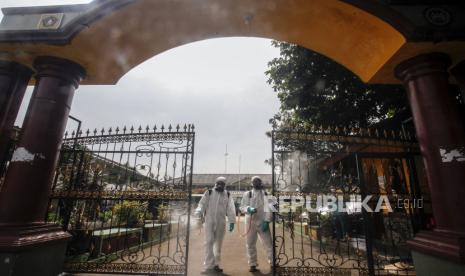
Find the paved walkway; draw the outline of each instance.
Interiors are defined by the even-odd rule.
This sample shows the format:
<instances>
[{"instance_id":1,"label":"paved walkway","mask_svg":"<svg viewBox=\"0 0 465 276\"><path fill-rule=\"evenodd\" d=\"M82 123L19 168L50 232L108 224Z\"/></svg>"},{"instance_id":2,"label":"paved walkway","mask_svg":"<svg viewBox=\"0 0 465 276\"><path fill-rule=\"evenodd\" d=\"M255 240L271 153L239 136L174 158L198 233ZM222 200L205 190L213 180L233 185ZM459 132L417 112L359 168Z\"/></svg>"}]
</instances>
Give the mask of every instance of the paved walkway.
<instances>
[{"instance_id":1,"label":"paved walkway","mask_svg":"<svg viewBox=\"0 0 465 276\"><path fill-rule=\"evenodd\" d=\"M303 259L305 261L305 265L314 268L324 269L330 267L335 267L343 269L339 272L351 273L357 271L358 260L364 262L364 249L365 245L363 241L355 238L339 243L329 243L322 247L320 243L312 240L300 233L303 231L302 226L297 225L292 239L290 230L283 231L282 225L278 225L276 229L278 239L287 243L276 244L280 250L282 266L296 267L301 265ZM258 256L258 260L260 272L254 273L248 272L248 268L246 253L245 238L242 238L239 232L245 232L242 216L239 230L236 223L235 231L226 233L223 245L221 266L225 272L213 274L218 276L229 275L233 276L250 275L271 275L271 269L266 259L266 255L260 241L257 241ZM182 255L174 254L179 245L177 238L173 238L160 244L147 247L141 251L134 255L126 255L126 260L115 260L114 263L120 263L127 262L132 256L135 260L141 258L140 264L150 264L158 255L157 263L164 263L167 265L173 265L173 256L182 257ZM188 276L199 276L203 270L204 250L204 231L201 232L194 218L191 225L189 249L188 270ZM395 266L386 268L391 269L393 274L400 275L406 275L405 272L396 270ZM414 275L413 271L408 271L408 275ZM95 276L91 274L82 274L80 275ZM358 257L357 252L362 255ZM386 275L390 272L385 271ZM170 256L166 259L164 256Z\"/></svg>"},{"instance_id":2,"label":"paved walkway","mask_svg":"<svg viewBox=\"0 0 465 276\"><path fill-rule=\"evenodd\" d=\"M249 268L247 262L245 239L240 236L237 225L232 233L227 232L223 243L222 260L221 266L224 270L222 274L215 274L218 275L271 275L271 270L266 258L266 254L260 241L257 241L258 261L260 272L254 273L247 272ZM199 235L199 229L194 228L191 232L189 252L188 275L196 276L200 274L203 269L204 250L203 246L204 240L204 234L202 231ZM243 233L245 231L243 222L241 222L241 227L240 231Z\"/></svg>"},{"instance_id":3,"label":"paved walkway","mask_svg":"<svg viewBox=\"0 0 465 276\"><path fill-rule=\"evenodd\" d=\"M231 233L227 231L223 242L222 259L221 267L224 269L223 273L210 274L210 275L223 276L229 275L233 276L250 275L271 275L271 269L267 261L265 252L259 239L257 242L258 260L258 268L261 272L252 273L248 272L249 268L247 262L245 239L241 237L236 224L233 232ZM191 227L189 248L188 271L188 276L199 276L203 270L204 250L204 232L199 229L194 218L192 222ZM162 243L160 248L162 252L166 252L166 248L169 244L173 249L172 245L176 244L175 239ZM151 256L151 251L156 252L160 246L154 246L144 249L145 256ZM241 216L241 223L240 228L241 234L245 232L243 220L245 218ZM76 274L80 276L97 276L102 274ZM121 274L110 274L116 276ZM116 260L117 263L122 261Z\"/></svg>"}]
</instances>

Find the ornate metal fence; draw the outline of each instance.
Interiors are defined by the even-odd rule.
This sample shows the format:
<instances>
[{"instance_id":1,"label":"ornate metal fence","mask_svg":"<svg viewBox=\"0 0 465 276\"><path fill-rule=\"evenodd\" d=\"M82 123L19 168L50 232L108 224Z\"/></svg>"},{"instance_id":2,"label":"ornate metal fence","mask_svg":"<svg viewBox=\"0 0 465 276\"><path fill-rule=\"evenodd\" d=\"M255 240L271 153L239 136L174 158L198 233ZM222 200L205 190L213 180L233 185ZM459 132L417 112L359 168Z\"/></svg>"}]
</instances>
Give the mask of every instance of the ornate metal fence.
<instances>
[{"instance_id":1,"label":"ornate metal fence","mask_svg":"<svg viewBox=\"0 0 465 276\"><path fill-rule=\"evenodd\" d=\"M415 275L412 260L406 243L421 226L422 213L419 187L415 178L415 168L412 157L419 152L413 136L404 132L323 127L301 127L286 130L272 131L273 194L278 200L278 210L275 214L273 226L274 260L274 275ZM362 202L367 196L371 197L366 203L374 212L362 208ZM380 199L387 200L380 206L379 213L375 210ZM409 202L403 206L399 206L399 202ZM393 208L392 212L388 211L387 204Z\"/></svg>"},{"instance_id":2,"label":"ornate metal fence","mask_svg":"<svg viewBox=\"0 0 465 276\"><path fill-rule=\"evenodd\" d=\"M122 128L79 132L65 135L46 220L60 223L73 235L68 245L65 264L65 272L79 272L160 275L158 274L182 275L187 273L188 246L190 221L190 202L195 133L193 125L170 127Z\"/></svg>"}]
</instances>

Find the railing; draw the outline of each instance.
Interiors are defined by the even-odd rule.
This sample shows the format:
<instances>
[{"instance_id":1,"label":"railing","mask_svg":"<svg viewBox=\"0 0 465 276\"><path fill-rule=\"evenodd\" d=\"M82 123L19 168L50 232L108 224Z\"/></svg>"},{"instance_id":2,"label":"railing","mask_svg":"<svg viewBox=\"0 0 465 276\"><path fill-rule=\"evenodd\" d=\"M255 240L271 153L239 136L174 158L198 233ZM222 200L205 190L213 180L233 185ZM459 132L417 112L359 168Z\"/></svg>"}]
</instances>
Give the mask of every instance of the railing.
<instances>
[{"instance_id":1,"label":"railing","mask_svg":"<svg viewBox=\"0 0 465 276\"><path fill-rule=\"evenodd\" d=\"M75 273L79 272L96 273L138 273L180 275L186 274L187 270L191 189L194 143L194 125L170 127L119 128L103 130L85 131L80 130L65 134L58 167L52 191L47 220L59 223L73 235L66 252L65 271Z\"/></svg>"},{"instance_id":2,"label":"railing","mask_svg":"<svg viewBox=\"0 0 465 276\"><path fill-rule=\"evenodd\" d=\"M398 198L413 200L420 196L414 175L413 157L420 151L413 135L405 131L314 126L295 126L290 128L271 131L272 151L273 194L278 201L278 212L274 214L273 232L274 254L274 275L288 275L308 273L314 275L415 275L412 259L406 245L406 241L411 238L418 229L419 210L411 206L396 208L391 212L384 211L370 212L362 208L354 212L354 206L358 206L360 202L351 200L358 197L362 200L368 196L372 198L365 203L375 209L380 198L395 206ZM346 210L331 210L328 202L318 205L318 197L334 198L340 201Z\"/></svg>"}]
</instances>

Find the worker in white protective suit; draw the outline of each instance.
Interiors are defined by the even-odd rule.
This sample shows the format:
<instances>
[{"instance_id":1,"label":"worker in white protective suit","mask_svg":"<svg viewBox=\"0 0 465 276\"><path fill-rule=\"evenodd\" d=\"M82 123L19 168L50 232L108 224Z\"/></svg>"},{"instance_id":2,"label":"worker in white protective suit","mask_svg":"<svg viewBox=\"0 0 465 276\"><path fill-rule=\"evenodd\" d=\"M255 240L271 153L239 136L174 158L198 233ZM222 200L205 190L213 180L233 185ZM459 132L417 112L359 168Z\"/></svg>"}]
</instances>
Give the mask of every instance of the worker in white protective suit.
<instances>
[{"instance_id":1,"label":"worker in white protective suit","mask_svg":"<svg viewBox=\"0 0 465 276\"><path fill-rule=\"evenodd\" d=\"M229 231L232 232L234 228L235 217L236 213L233 199L229 192L225 191L226 181L225 177L218 177L215 182L214 189L207 190L202 197L195 212L197 216L204 219L205 245L205 256L204 267L205 269L202 274L208 274L224 271L220 268L221 252L222 243L225 233L226 222L225 218L228 217Z\"/></svg>"},{"instance_id":2,"label":"worker in white protective suit","mask_svg":"<svg viewBox=\"0 0 465 276\"><path fill-rule=\"evenodd\" d=\"M269 224L272 220L272 212L268 205L268 199L267 194L264 190L262 181L259 176L254 176L251 181L252 186L252 190L245 192L242 199L240 208L241 212L245 214L245 218L247 233L246 245L247 249L248 263L250 268L249 272L257 272L257 251L256 247L257 237L258 235L265 249L269 263L272 264L273 251L271 234L269 228Z\"/></svg>"}]
</instances>

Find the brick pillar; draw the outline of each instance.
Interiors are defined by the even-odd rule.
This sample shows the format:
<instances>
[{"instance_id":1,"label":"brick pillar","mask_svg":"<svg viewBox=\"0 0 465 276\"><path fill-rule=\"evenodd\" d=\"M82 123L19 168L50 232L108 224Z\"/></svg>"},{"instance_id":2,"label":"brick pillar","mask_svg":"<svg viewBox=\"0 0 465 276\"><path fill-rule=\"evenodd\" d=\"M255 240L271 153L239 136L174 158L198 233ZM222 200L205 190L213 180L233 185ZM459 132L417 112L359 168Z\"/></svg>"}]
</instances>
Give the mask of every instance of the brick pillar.
<instances>
[{"instance_id":1,"label":"brick pillar","mask_svg":"<svg viewBox=\"0 0 465 276\"><path fill-rule=\"evenodd\" d=\"M22 128L22 135L17 147L13 154L0 195L0 256L5 255L9 262L0 261L0 275L3 269L8 269L14 273L6 275L58 275L63 260L66 243L70 236L57 225L43 222L45 216L55 169L63 136L75 89L86 73L80 65L68 60L52 57L38 57L34 63L36 83L34 90Z\"/></svg>"},{"instance_id":2,"label":"brick pillar","mask_svg":"<svg viewBox=\"0 0 465 276\"><path fill-rule=\"evenodd\" d=\"M449 87L448 76L448 68L451 62L447 55L439 53L432 53L415 57L405 61L398 65L395 71L397 77L404 82L407 91L415 125L417 136L426 170L426 174L431 194L433 211L437 226L433 231L420 231L409 244L414 251L443 258L460 263L465 263L465 129L455 105L448 92Z\"/></svg>"},{"instance_id":3,"label":"brick pillar","mask_svg":"<svg viewBox=\"0 0 465 276\"><path fill-rule=\"evenodd\" d=\"M9 153L12 130L15 121L25 93L25 91L32 74L32 70L18 63L6 61L0 61L0 176L2 176L4 171L4 167L9 158Z\"/></svg>"}]
</instances>

